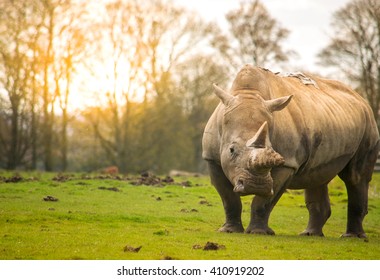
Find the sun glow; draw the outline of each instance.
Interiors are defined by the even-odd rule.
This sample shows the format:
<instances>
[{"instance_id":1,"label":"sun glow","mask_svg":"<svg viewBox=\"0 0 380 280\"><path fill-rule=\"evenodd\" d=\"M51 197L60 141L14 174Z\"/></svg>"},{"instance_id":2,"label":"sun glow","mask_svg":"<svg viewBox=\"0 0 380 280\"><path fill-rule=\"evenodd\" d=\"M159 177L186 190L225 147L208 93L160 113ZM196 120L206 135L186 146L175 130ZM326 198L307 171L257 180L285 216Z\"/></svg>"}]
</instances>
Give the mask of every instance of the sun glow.
<instances>
[{"instance_id":1,"label":"sun glow","mask_svg":"<svg viewBox=\"0 0 380 280\"><path fill-rule=\"evenodd\" d=\"M173 65L183 62L189 56L200 53L199 44L204 40L203 31L194 31L200 25L195 16L191 18L184 16L184 9L158 2L154 4L149 1L135 2L131 1L119 2L106 1L96 4L92 3L89 7L89 16L93 22L93 26L88 26L87 40L91 42L75 68L70 86L71 92L69 100L71 109L85 109L86 107L115 105L122 106L128 101L139 102L151 99L155 94L154 89L156 84L166 80L167 74L173 69ZM172 26L174 21L177 26Z\"/></svg>"},{"instance_id":2,"label":"sun glow","mask_svg":"<svg viewBox=\"0 0 380 280\"><path fill-rule=\"evenodd\" d=\"M146 91L144 86L136 84L133 80L137 77L131 77L130 71L125 63L119 63L117 70L109 63L102 64L98 61L92 61L91 69L86 69L83 67L75 77L72 89L73 93L70 100L70 104L73 109L83 109L87 107L103 107L108 106L110 102L116 102L119 106L123 106L127 101L142 102Z\"/></svg>"},{"instance_id":3,"label":"sun glow","mask_svg":"<svg viewBox=\"0 0 380 280\"><path fill-rule=\"evenodd\" d=\"M107 106L112 103L122 107L128 101L141 102L146 98L151 88L152 77L148 76L157 70L148 69L152 67L162 70L163 58L170 57L169 48L159 48L155 44L148 35L155 23L154 19L146 18L136 12L139 8L125 2L121 8L111 1L106 1L107 13L104 13L104 5L91 5L91 13L93 18L99 21L96 26L101 26L100 30L96 30L94 43L96 49L91 50L89 56L79 64L73 76L72 95L70 99L71 108L80 109L95 106ZM152 52L151 47L158 48ZM143 19L143 23L138 21ZM161 37L158 41L163 41ZM159 54L155 53L159 49Z\"/></svg>"}]
</instances>

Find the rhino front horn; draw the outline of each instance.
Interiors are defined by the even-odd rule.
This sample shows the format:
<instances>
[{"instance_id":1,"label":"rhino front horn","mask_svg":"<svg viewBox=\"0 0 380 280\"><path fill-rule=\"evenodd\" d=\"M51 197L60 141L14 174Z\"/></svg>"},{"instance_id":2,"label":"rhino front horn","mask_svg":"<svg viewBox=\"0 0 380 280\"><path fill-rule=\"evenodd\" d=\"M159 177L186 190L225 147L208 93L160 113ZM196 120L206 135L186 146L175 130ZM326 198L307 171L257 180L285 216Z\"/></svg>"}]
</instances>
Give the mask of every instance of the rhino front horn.
<instances>
[{"instance_id":1,"label":"rhino front horn","mask_svg":"<svg viewBox=\"0 0 380 280\"><path fill-rule=\"evenodd\" d=\"M260 172L267 173L273 167L277 167L283 165L285 162L284 158L278 153L271 148L265 148L255 153L255 156L251 157L249 161L249 169L253 172L257 172L262 171Z\"/></svg>"},{"instance_id":2,"label":"rhino front horn","mask_svg":"<svg viewBox=\"0 0 380 280\"><path fill-rule=\"evenodd\" d=\"M248 164L249 168L252 172L260 172L264 174L270 171L270 168L283 165L285 161L284 158L270 147L267 147L266 142L267 137L268 133L268 126L267 122L264 122L257 132L254 137L249 140L247 146L254 148L252 152L251 157Z\"/></svg>"}]
</instances>

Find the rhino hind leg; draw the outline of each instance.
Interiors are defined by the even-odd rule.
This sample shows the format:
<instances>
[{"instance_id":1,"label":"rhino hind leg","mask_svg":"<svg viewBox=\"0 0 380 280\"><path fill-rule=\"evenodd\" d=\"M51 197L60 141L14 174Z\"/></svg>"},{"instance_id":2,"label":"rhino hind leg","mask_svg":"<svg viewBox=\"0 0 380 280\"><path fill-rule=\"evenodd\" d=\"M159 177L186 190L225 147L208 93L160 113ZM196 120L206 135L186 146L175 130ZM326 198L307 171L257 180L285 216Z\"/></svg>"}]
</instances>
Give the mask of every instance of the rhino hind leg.
<instances>
[{"instance_id":1,"label":"rhino hind leg","mask_svg":"<svg viewBox=\"0 0 380 280\"><path fill-rule=\"evenodd\" d=\"M300 235L309 236L324 236L322 229L324 225L330 216L331 212L330 200L329 200L327 184L324 185L308 189L305 190L305 198L306 206L309 212L309 219L307 227Z\"/></svg>"},{"instance_id":2,"label":"rhino hind leg","mask_svg":"<svg viewBox=\"0 0 380 280\"><path fill-rule=\"evenodd\" d=\"M368 194L369 182L371 181L373 169L379 152L379 141L374 148L365 153L355 155L354 157L344 169L339 173L339 177L345 182L346 186L348 199L347 218L347 224L346 231L341 237L354 237L365 238L367 237L363 228L362 223L368 211Z\"/></svg>"},{"instance_id":3,"label":"rhino hind leg","mask_svg":"<svg viewBox=\"0 0 380 280\"><path fill-rule=\"evenodd\" d=\"M363 182L357 183L353 183L346 180L346 185L348 197L347 219L347 223L346 232L341 237L354 237L367 238L363 228L362 223L368 211L368 183Z\"/></svg>"},{"instance_id":4,"label":"rhino hind leg","mask_svg":"<svg viewBox=\"0 0 380 280\"><path fill-rule=\"evenodd\" d=\"M241 200L239 195L233 191L233 186L225 175L221 167L213 162L208 162L211 181L214 186L219 194L222 200L224 208L226 219L225 224L218 230L221 232L226 232L230 233L237 232L244 232L244 229L242 225L241 217L242 209L242 205Z\"/></svg>"}]
</instances>

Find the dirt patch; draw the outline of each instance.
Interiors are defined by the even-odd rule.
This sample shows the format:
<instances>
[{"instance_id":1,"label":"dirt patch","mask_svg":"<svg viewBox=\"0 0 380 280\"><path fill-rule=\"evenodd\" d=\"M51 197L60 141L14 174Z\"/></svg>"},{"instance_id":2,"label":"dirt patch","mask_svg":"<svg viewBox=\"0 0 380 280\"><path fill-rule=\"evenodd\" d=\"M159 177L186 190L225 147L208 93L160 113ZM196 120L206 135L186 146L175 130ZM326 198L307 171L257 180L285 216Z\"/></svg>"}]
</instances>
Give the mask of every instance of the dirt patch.
<instances>
[{"instance_id":1,"label":"dirt patch","mask_svg":"<svg viewBox=\"0 0 380 280\"><path fill-rule=\"evenodd\" d=\"M160 230L153 233L154 235L163 236L167 236L169 235L169 231L165 229L164 230Z\"/></svg>"},{"instance_id":2,"label":"dirt patch","mask_svg":"<svg viewBox=\"0 0 380 280\"><path fill-rule=\"evenodd\" d=\"M131 252L138 253L142 247L143 246L135 247L128 245L126 245L123 250L125 251L123 252Z\"/></svg>"},{"instance_id":3,"label":"dirt patch","mask_svg":"<svg viewBox=\"0 0 380 280\"><path fill-rule=\"evenodd\" d=\"M168 176L167 176L162 179L159 177L149 172L142 172L139 178L132 179L130 183L137 186L139 185L154 186L165 186L165 185L174 183L174 179L172 177Z\"/></svg>"},{"instance_id":4,"label":"dirt patch","mask_svg":"<svg viewBox=\"0 0 380 280\"><path fill-rule=\"evenodd\" d=\"M207 201L208 200L203 199L199 201L199 204L208 206L212 206L212 204Z\"/></svg>"},{"instance_id":5,"label":"dirt patch","mask_svg":"<svg viewBox=\"0 0 380 280\"><path fill-rule=\"evenodd\" d=\"M190 181L184 181L180 183L182 184L181 185L184 187L191 187L192 185Z\"/></svg>"},{"instance_id":6,"label":"dirt patch","mask_svg":"<svg viewBox=\"0 0 380 280\"><path fill-rule=\"evenodd\" d=\"M105 190L117 192L121 192L121 190L116 187L107 187L102 186L98 187L98 189L103 190Z\"/></svg>"},{"instance_id":7,"label":"dirt patch","mask_svg":"<svg viewBox=\"0 0 380 280\"><path fill-rule=\"evenodd\" d=\"M196 212L200 212L198 210L193 208L194 209L189 210L184 208L179 211L183 213L188 213L192 212L192 213Z\"/></svg>"},{"instance_id":8,"label":"dirt patch","mask_svg":"<svg viewBox=\"0 0 380 280\"><path fill-rule=\"evenodd\" d=\"M0 182L9 183L17 183L23 181L24 179L21 175L17 174L14 175L8 178L4 177L0 177Z\"/></svg>"},{"instance_id":9,"label":"dirt patch","mask_svg":"<svg viewBox=\"0 0 380 280\"><path fill-rule=\"evenodd\" d=\"M94 175L84 174L78 179L87 180L92 180L96 179L103 180L126 180L129 179L122 176L123 175L109 174L96 174Z\"/></svg>"},{"instance_id":10,"label":"dirt patch","mask_svg":"<svg viewBox=\"0 0 380 280\"><path fill-rule=\"evenodd\" d=\"M68 174L60 173L58 174L51 179L54 181L61 182L65 182L74 178L74 175Z\"/></svg>"},{"instance_id":11,"label":"dirt patch","mask_svg":"<svg viewBox=\"0 0 380 280\"><path fill-rule=\"evenodd\" d=\"M119 175L114 175L107 174L103 175L100 175L92 177L92 179L109 180L124 180L124 178L123 177Z\"/></svg>"},{"instance_id":12,"label":"dirt patch","mask_svg":"<svg viewBox=\"0 0 380 280\"><path fill-rule=\"evenodd\" d=\"M202 249L206 251L211 250L216 250L225 249L225 247L224 245L220 245L217 243L208 241L204 246L202 246L197 244L193 246L193 249Z\"/></svg>"},{"instance_id":13,"label":"dirt patch","mask_svg":"<svg viewBox=\"0 0 380 280\"><path fill-rule=\"evenodd\" d=\"M177 260L177 259L170 256L164 256L160 259L163 260Z\"/></svg>"},{"instance_id":14,"label":"dirt patch","mask_svg":"<svg viewBox=\"0 0 380 280\"><path fill-rule=\"evenodd\" d=\"M183 187L192 187L192 181L184 181L176 182L174 178L168 175L164 176L158 176L150 172L143 172L138 176L126 176L122 175L112 172L101 174L84 174L76 177L74 174L62 173L58 173L50 180L57 182L65 182L73 180L81 180L75 184L84 186L88 185L87 180L111 180L126 181L131 184L137 186L145 185L146 186L153 186L162 187L168 185L179 185ZM9 177L0 176L0 182L9 183L14 183L26 181L37 181L40 179L33 177L29 178L25 178L18 174L14 174L13 176ZM120 190L109 188L100 188L105 189L112 191L118 191Z\"/></svg>"},{"instance_id":15,"label":"dirt patch","mask_svg":"<svg viewBox=\"0 0 380 280\"><path fill-rule=\"evenodd\" d=\"M161 182L168 183L174 183L174 179L172 177L168 176L167 176L161 180L163 181Z\"/></svg>"},{"instance_id":16,"label":"dirt patch","mask_svg":"<svg viewBox=\"0 0 380 280\"><path fill-rule=\"evenodd\" d=\"M45 197L44 196L43 200L49 202L55 202L59 201L59 199L52 196L49 196L49 195Z\"/></svg>"}]
</instances>

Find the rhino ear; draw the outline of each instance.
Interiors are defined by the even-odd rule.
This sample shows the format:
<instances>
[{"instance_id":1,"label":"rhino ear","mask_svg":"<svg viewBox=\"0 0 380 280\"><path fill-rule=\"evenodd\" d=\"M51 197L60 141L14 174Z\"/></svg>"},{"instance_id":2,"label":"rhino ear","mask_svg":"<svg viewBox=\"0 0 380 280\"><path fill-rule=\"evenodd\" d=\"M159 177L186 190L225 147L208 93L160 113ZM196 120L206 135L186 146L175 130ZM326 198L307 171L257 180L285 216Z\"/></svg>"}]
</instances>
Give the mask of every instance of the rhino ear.
<instances>
[{"instance_id":1,"label":"rhino ear","mask_svg":"<svg viewBox=\"0 0 380 280\"><path fill-rule=\"evenodd\" d=\"M234 96L225 91L216 84L213 84L214 89L214 93L219 97L223 104L227 106L229 102L235 98Z\"/></svg>"},{"instance_id":2,"label":"rhino ear","mask_svg":"<svg viewBox=\"0 0 380 280\"><path fill-rule=\"evenodd\" d=\"M292 99L293 95L289 95L289 96L282 97L270 100L264 101L264 103L270 112L279 111L286 107Z\"/></svg>"},{"instance_id":3,"label":"rhino ear","mask_svg":"<svg viewBox=\"0 0 380 280\"><path fill-rule=\"evenodd\" d=\"M247 145L248 147L259 148L265 148L266 146L266 139L268 131L268 126L266 120L261 126L254 136L251 139L247 141Z\"/></svg>"}]
</instances>

